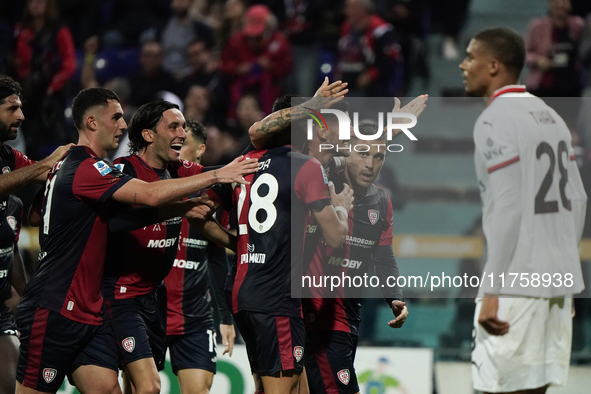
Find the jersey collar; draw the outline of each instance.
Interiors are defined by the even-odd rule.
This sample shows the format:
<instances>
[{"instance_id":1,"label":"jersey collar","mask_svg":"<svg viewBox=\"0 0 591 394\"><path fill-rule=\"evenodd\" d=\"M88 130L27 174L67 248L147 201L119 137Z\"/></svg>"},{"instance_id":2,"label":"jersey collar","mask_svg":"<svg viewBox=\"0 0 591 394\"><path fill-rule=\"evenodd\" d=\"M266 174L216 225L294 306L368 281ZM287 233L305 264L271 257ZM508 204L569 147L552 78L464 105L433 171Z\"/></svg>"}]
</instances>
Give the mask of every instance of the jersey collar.
<instances>
[{"instance_id":1,"label":"jersey collar","mask_svg":"<svg viewBox=\"0 0 591 394\"><path fill-rule=\"evenodd\" d=\"M496 90L491 97L487 105L490 105L495 98L501 95L508 93L525 93L526 89L525 85L508 85L503 87Z\"/></svg>"}]
</instances>

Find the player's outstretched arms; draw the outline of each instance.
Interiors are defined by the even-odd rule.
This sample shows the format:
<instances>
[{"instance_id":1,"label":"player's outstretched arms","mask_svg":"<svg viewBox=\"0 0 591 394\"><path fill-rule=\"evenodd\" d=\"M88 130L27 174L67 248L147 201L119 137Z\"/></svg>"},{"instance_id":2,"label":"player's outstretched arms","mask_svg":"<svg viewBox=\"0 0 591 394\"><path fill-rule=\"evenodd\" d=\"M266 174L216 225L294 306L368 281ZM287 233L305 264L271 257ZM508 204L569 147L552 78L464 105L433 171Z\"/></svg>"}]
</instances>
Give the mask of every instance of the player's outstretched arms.
<instances>
[{"instance_id":1,"label":"player's outstretched arms","mask_svg":"<svg viewBox=\"0 0 591 394\"><path fill-rule=\"evenodd\" d=\"M498 307L498 297L495 296L485 295L482 301L482 305L478 319L478 323L490 334L500 336L505 335L509 330L510 326L508 322L502 321L497 317Z\"/></svg>"},{"instance_id":2,"label":"player's outstretched arms","mask_svg":"<svg viewBox=\"0 0 591 394\"><path fill-rule=\"evenodd\" d=\"M408 310L404 302L399 300L393 300L390 306L392 310L395 317L396 318L388 322L388 324L391 328L399 328L403 325L407 318L409 314Z\"/></svg>"},{"instance_id":3,"label":"player's outstretched arms","mask_svg":"<svg viewBox=\"0 0 591 394\"><path fill-rule=\"evenodd\" d=\"M337 195L333 183L329 181L329 188L332 204L324 207L321 211L312 211L320 226L325 242L333 248L337 248L343 243L348 232L348 214L353 206L353 191L346 183L342 192Z\"/></svg>"},{"instance_id":4,"label":"player's outstretched arms","mask_svg":"<svg viewBox=\"0 0 591 394\"><path fill-rule=\"evenodd\" d=\"M0 176L0 198L5 197L31 182L42 184L45 182L48 173L56 162L69 150L72 144L69 144L58 147L51 155L40 161Z\"/></svg>"},{"instance_id":5,"label":"player's outstretched arms","mask_svg":"<svg viewBox=\"0 0 591 394\"><path fill-rule=\"evenodd\" d=\"M226 166L220 169L188 177L175 179L171 179L155 182L145 182L134 178L130 180L122 186L113 194L113 198L117 201L129 204L150 206L155 207L170 203L181 199L213 185L217 183L231 183L236 182L242 184L248 184L242 176L255 172L258 167L257 159L245 159L241 156Z\"/></svg>"},{"instance_id":6,"label":"player's outstretched arms","mask_svg":"<svg viewBox=\"0 0 591 394\"><path fill-rule=\"evenodd\" d=\"M249 135L253 146L257 149L261 149L268 148L274 137L281 132L289 133L292 120L297 120L309 115L309 111L306 107L311 108L318 111L322 108L327 108L341 100L349 89L345 89L348 84L339 80L330 84L327 76L322 84L311 99L299 105L274 112L263 119L253 124L249 130Z\"/></svg>"}]
</instances>

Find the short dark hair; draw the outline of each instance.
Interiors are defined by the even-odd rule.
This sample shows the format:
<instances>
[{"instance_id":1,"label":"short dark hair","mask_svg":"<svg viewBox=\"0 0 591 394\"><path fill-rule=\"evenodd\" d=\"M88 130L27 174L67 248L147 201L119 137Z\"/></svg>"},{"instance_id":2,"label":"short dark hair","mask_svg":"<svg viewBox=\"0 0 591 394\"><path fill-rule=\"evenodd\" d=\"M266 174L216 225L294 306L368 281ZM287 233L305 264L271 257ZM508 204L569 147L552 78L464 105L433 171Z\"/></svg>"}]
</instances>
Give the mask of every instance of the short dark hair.
<instances>
[{"instance_id":1,"label":"short dark hair","mask_svg":"<svg viewBox=\"0 0 591 394\"><path fill-rule=\"evenodd\" d=\"M14 94L16 94L22 101L22 89L19 83L10 77L6 75L0 75L0 104L3 104L6 98Z\"/></svg>"},{"instance_id":2,"label":"short dark hair","mask_svg":"<svg viewBox=\"0 0 591 394\"><path fill-rule=\"evenodd\" d=\"M74 99L72 105L72 117L76 128L80 131L83 127L85 113L91 108L98 106L108 107L110 100L120 102L119 98L113 91L106 89L96 87L98 88L88 88L81 91L78 94Z\"/></svg>"},{"instance_id":3,"label":"short dark hair","mask_svg":"<svg viewBox=\"0 0 591 394\"><path fill-rule=\"evenodd\" d=\"M154 130L161 119L164 112L170 109L179 109L179 105L163 100L157 100L144 104L136 111L131 120L128 127L129 145L129 153L136 154L141 151L144 147L148 146L148 142L143 138L142 131L146 129Z\"/></svg>"},{"instance_id":4,"label":"short dark hair","mask_svg":"<svg viewBox=\"0 0 591 394\"><path fill-rule=\"evenodd\" d=\"M205 126L198 122L194 120L191 120L187 119L186 122L185 129L186 133L190 131L193 135L194 138L199 141L203 144L206 144L207 139L207 135Z\"/></svg>"},{"instance_id":5,"label":"short dark hair","mask_svg":"<svg viewBox=\"0 0 591 394\"><path fill-rule=\"evenodd\" d=\"M484 43L489 49L494 57L504 64L508 71L512 72L518 78L525 64L525 45L522 37L516 30L506 27L497 27L483 30L474 35L474 39Z\"/></svg>"},{"instance_id":6,"label":"short dark hair","mask_svg":"<svg viewBox=\"0 0 591 394\"><path fill-rule=\"evenodd\" d=\"M370 136L371 136L375 135L378 131L378 126L376 123L372 122L364 121L366 122L361 122L358 126L358 130L361 135ZM387 138L386 134L382 132L381 134L380 132L380 137L376 139L378 140L386 140ZM355 134L354 134L350 137L353 139L358 139L357 135Z\"/></svg>"}]
</instances>

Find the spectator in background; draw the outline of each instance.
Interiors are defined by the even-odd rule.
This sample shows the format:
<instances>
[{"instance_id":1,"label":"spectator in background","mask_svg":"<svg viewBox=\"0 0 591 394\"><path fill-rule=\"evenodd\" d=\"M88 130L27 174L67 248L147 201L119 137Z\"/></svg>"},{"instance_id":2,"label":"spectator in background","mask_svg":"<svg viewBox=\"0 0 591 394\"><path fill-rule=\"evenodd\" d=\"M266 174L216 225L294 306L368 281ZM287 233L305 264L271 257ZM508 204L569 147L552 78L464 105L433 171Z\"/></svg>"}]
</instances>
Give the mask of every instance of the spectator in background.
<instances>
[{"instance_id":1,"label":"spectator in background","mask_svg":"<svg viewBox=\"0 0 591 394\"><path fill-rule=\"evenodd\" d=\"M218 40L219 47L224 47L233 35L241 31L243 26L243 21L247 6L244 0L226 0L223 13L223 19Z\"/></svg>"},{"instance_id":2,"label":"spectator in background","mask_svg":"<svg viewBox=\"0 0 591 394\"><path fill-rule=\"evenodd\" d=\"M393 26L386 22L374 13L374 3L370 0L346 0L345 11L347 18L341 29L341 35L338 45L339 59L337 69L337 78L349 83L350 96L372 96L376 97L399 96L402 88L402 61L399 48Z\"/></svg>"},{"instance_id":3,"label":"spectator in background","mask_svg":"<svg viewBox=\"0 0 591 394\"><path fill-rule=\"evenodd\" d=\"M15 59L18 78L23 86L23 94L28 110L28 121L23 127L27 142L28 153L32 158L37 160L49 154L56 147L50 144L70 142L75 137L66 135L64 115L65 99L64 88L76 69L75 49L71 33L67 27L61 23L58 9L55 0L28 0L23 18L16 28L16 48Z\"/></svg>"},{"instance_id":4,"label":"spectator in background","mask_svg":"<svg viewBox=\"0 0 591 394\"><path fill-rule=\"evenodd\" d=\"M244 21L244 28L239 32L234 34L223 50L222 57L222 70L230 80L230 99L229 118L235 118L236 105L240 97L246 92L255 92L264 112L270 113L274 100L282 93L281 82L291 71L293 65L291 47L285 36L277 30L277 20L267 7L263 5L254 5L247 10Z\"/></svg>"},{"instance_id":5,"label":"spectator in background","mask_svg":"<svg viewBox=\"0 0 591 394\"><path fill-rule=\"evenodd\" d=\"M427 43L427 32L425 20L427 14L425 2L422 0L378 0L376 3L378 14L383 15L386 21L395 26L400 46L404 64L403 86L401 95L405 95L409 88L415 77L421 77L425 86L428 82L430 77Z\"/></svg>"},{"instance_id":6,"label":"spectator in background","mask_svg":"<svg viewBox=\"0 0 591 394\"><path fill-rule=\"evenodd\" d=\"M216 118L224 118L227 111L228 91L227 81L220 69L220 64L219 60L214 58L211 50L203 40L198 39L190 42L186 49L187 55L191 68L191 73L182 80L180 86L180 94L182 98L186 97L189 88L194 85L200 85L205 87L209 90L212 107Z\"/></svg>"},{"instance_id":7,"label":"spectator in background","mask_svg":"<svg viewBox=\"0 0 591 394\"><path fill-rule=\"evenodd\" d=\"M318 35L321 31L321 25L324 8L324 0L286 0L284 1L268 1L270 9L278 18L281 31L286 35L292 47L294 63L294 70L288 81L288 91L295 92L298 96L310 97L314 94L319 76L319 52L320 48Z\"/></svg>"},{"instance_id":8,"label":"spectator in background","mask_svg":"<svg viewBox=\"0 0 591 394\"><path fill-rule=\"evenodd\" d=\"M172 15L163 25L156 29L154 38L161 43L163 56L163 68L174 76L178 80L188 75L191 71L191 66L186 51L188 44L197 39L203 41L210 50L214 44L214 36L211 28L198 20L193 19L189 13L194 0L171 0L170 5L172 11Z\"/></svg>"},{"instance_id":9,"label":"spectator in background","mask_svg":"<svg viewBox=\"0 0 591 394\"><path fill-rule=\"evenodd\" d=\"M441 52L445 60L453 60L460 58L460 52L458 49L458 41L463 28L464 28L468 14L470 0L449 0L445 1L435 0L425 0L431 11L431 18L430 22L435 26L437 31L443 32L443 39L441 48Z\"/></svg>"},{"instance_id":10,"label":"spectator in background","mask_svg":"<svg viewBox=\"0 0 591 394\"><path fill-rule=\"evenodd\" d=\"M530 71L526 81L527 88L532 94L543 97L579 97L581 89L580 85L581 69L578 54L578 49L584 25L584 20L577 16L570 15L571 9L570 0L549 0L549 8L548 15L543 17L532 20L528 28L526 39L526 63Z\"/></svg>"},{"instance_id":11,"label":"spectator in background","mask_svg":"<svg viewBox=\"0 0 591 394\"><path fill-rule=\"evenodd\" d=\"M75 46L78 48L83 46L84 42L90 37L98 33L101 29L101 25L105 22L103 19L103 13L104 1L100 0L57 0L58 7L61 15L64 21L68 26L73 36Z\"/></svg>"},{"instance_id":12,"label":"spectator in background","mask_svg":"<svg viewBox=\"0 0 591 394\"><path fill-rule=\"evenodd\" d=\"M170 0L116 0L104 5L110 12L107 18L110 22L107 27L102 38L104 48L138 46L147 39L143 35L149 27L162 25L170 15Z\"/></svg>"},{"instance_id":13,"label":"spectator in background","mask_svg":"<svg viewBox=\"0 0 591 394\"><path fill-rule=\"evenodd\" d=\"M137 107L154 100L161 91L170 91L177 94L177 83L173 76L162 68L162 51L161 44L157 41L147 41L141 46L140 62L141 70L130 79L132 90L130 103Z\"/></svg>"},{"instance_id":14,"label":"spectator in background","mask_svg":"<svg viewBox=\"0 0 591 394\"><path fill-rule=\"evenodd\" d=\"M227 130L234 140L235 142L234 146L230 153L227 153L223 159L223 162L232 161L231 155L235 154L239 154L245 150L250 143L249 129L253 124L266 116L266 113L263 112L257 98L253 95L247 93L240 98L237 104L236 115L236 119L230 122L230 124Z\"/></svg>"},{"instance_id":15,"label":"spectator in background","mask_svg":"<svg viewBox=\"0 0 591 394\"><path fill-rule=\"evenodd\" d=\"M189 88L188 92L183 101L184 107L183 112L186 118L194 120L200 123L209 125L214 124L218 126L223 122L219 119L214 119L210 99L210 92L206 87L199 85L194 85Z\"/></svg>"}]
</instances>

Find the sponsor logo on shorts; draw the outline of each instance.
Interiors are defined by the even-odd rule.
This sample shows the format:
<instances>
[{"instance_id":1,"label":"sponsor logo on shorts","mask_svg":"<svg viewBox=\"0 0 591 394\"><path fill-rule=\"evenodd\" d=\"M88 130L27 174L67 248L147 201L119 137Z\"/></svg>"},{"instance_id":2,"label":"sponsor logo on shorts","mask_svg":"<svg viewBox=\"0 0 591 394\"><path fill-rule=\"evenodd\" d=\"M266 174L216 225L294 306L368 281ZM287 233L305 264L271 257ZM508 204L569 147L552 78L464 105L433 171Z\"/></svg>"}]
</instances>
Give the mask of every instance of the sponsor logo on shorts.
<instances>
[{"instance_id":1,"label":"sponsor logo on shorts","mask_svg":"<svg viewBox=\"0 0 591 394\"><path fill-rule=\"evenodd\" d=\"M51 383L55 378L57 374L57 370L53 368L45 368L43 371L43 377L46 382L47 383Z\"/></svg>"},{"instance_id":2,"label":"sponsor logo on shorts","mask_svg":"<svg viewBox=\"0 0 591 394\"><path fill-rule=\"evenodd\" d=\"M5 174L10 173L11 171L10 167L8 166L6 166L2 168L2 173Z\"/></svg>"},{"instance_id":3,"label":"sponsor logo on shorts","mask_svg":"<svg viewBox=\"0 0 591 394\"><path fill-rule=\"evenodd\" d=\"M343 369L337 373L337 375L339 379L344 385L348 385L348 384L350 380L350 373L348 369Z\"/></svg>"},{"instance_id":4,"label":"sponsor logo on shorts","mask_svg":"<svg viewBox=\"0 0 591 394\"><path fill-rule=\"evenodd\" d=\"M379 211L373 209L369 209L371 210L368 210L368 216L371 224L374 225L376 224L379 218Z\"/></svg>"},{"instance_id":5,"label":"sponsor logo on shorts","mask_svg":"<svg viewBox=\"0 0 591 394\"><path fill-rule=\"evenodd\" d=\"M125 350L130 353L132 353L135 347L135 338L133 337L127 337L122 341L122 345Z\"/></svg>"},{"instance_id":6,"label":"sponsor logo on shorts","mask_svg":"<svg viewBox=\"0 0 591 394\"><path fill-rule=\"evenodd\" d=\"M112 170L105 162L101 161L97 161L97 162L93 164L93 165L101 175L102 176L104 176L111 172L112 172Z\"/></svg>"},{"instance_id":7,"label":"sponsor logo on shorts","mask_svg":"<svg viewBox=\"0 0 591 394\"><path fill-rule=\"evenodd\" d=\"M305 349L301 346L295 346L293 350L293 355L297 362L300 362L303 356L304 350Z\"/></svg>"}]
</instances>

